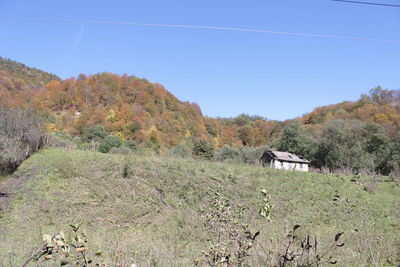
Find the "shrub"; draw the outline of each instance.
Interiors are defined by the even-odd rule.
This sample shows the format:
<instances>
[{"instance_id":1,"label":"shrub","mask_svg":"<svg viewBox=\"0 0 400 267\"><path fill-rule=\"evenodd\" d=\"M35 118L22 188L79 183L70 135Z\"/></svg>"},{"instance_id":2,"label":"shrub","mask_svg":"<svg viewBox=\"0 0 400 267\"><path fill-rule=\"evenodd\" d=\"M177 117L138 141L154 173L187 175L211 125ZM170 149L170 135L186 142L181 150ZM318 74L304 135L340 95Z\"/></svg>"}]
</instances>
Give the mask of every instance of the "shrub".
<instances>
[{"instance_id":1,"label":"shrub","mask_svg":"<svg viewBox=\"0 0 400 267\"><path fill-rule=\"evenodd\" d=\"M207 140L201 139L199 139L194 142L192 150L192 155L197 158L202 159L210 160L213 159L214 155L214 148L211 143L210 144Z\"/></svg>"},{"instance_id":2,"label":"shrub","mask_svg":"<svg viewBox=\"0 0 400 267\"><path fill-rule=\"evenodd\" d=\"M211 245L208 251L203 253L203 254L200 258L195 260L194 265L199 266L245 266L245 260L250 256L249 251L255 243L255 241L260 232L259 231L252 233L250 226L242 221L244 220L241 208L233 206L228 200L217 193L216 197L211 203L209 213L205 215L205 220L204 225L206 226L209 233L209 240Z\"/></svg>"},{"instance_id":3,"label":"shrub","mask_svg":"<svg viewBox=\"0 0 400 267\"><path fill-rule=\"evenodd\" d=\"M127 140L124 145L132 151L136 151L135 152L139 150L139 144L136 142L132 140Z\"/></svg>"},{"instance_id":4,"label":"shrub","mask_svg":"<svg viewBox=\"0 0 400 267\"><path fill-rule=\"evenodd\" d=\"M105 139L108 135L107 131L106 130L103 125L96 125L85 129L83 133L83 139L86 143L87 142L93 141L100 142Z\"/></svg>"},{"instance_id":5,"label":"shrub","mask_svg":"<svg viewBox=\"0 0 400 267\"><path fill-rule=\"evenodd\" d=\"M263 146L254 148L250 147L242 147L239 149L241 157L242 162L247 164L258 165L259 165L261 156L262 156L266 149L270 149L269 148L268 146Z\"/></svg>"},{"instance_id":6,"label":"shrub","mask_svg":"<svg viewBox=\"0 0 400 267\"><path fill-rule=\"evenodd\" d=\"M184 142L180 144L179 145L172 148L167 151L166 156L170 157L181 158L192 158L192 149L190 145L188 143Z\"/></svg>"},{"instance_id":7,"label":"shrub","mask_svg":"<svg viewBox=\"0 0 400 267\"><path fill-rule=\"evenodd\" d=\"M215 160L220 161L240 161L241 159L241 155L239 150L233 147L226 145L223 148L216 150L215 155Z\"/></svg>"},{"instance_id":8,"label":"shrub","mask_svg":"<svg viewBox=\"0 0 400 267\"><path fill-rule=\"evenodd\" d=\"M122 146L122 142L120 138L118 136L112 135L108 135L101 144L99 148L99 152L106 153L108 153L109 152L111 148L117 148Z\"/></svg>"},{"instance_id":9,"label":"shrub","mask_svg":"<svg viewBox=\"0 0 400 267\"><path fill-rule=\"evenodd\" d=\"M42 122L36 112L30 108L18 108L0 107L0 174L8 174L14 171L20 164L24 160L43 145L44 141Z\"/></svg>"}]
</instances>

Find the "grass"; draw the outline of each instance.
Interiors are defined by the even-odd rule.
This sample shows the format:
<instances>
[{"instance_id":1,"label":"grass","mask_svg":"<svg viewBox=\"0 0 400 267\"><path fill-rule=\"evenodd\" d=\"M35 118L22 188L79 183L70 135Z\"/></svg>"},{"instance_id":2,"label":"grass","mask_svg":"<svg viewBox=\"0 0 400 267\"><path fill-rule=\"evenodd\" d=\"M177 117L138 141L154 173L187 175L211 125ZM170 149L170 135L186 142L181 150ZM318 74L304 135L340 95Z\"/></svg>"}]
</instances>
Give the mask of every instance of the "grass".
<instances>
[{"instance_id":1,"label":"grass","mask_svg":"<svg viewBox=\"0 0 400 267\"><path fill-rule=\"evenodd\" d=\"M260 230L259 245L254 248L248 262L250 266L265 266L260 258L274 256L282 249L282 241L289 228L296 224L302 225L300 233L316 235L321 246L329 246L336 232L344 232L343 238L345 245L337 256L338 266L366 266L381 265L394 266L398 263L400 248L400 187L382 177L375 182L369 177L346 176L273 170L246 165L197 161L168 158L112 155L83 151L67 151L59 149L46 149L36 154L23 163L18 172L34 176L17 195L11 205L11 210L0 219L0 266L19 266L42 244L42 234L53 234L68 229L68 225L79 223L88 233L89 246L92 253L98 250L103 250L102 262L112 266L118 263L126 267L135 262L138 266L189 266L209 248L209 236L203 224L203 215L209 210L210 202L217 192L229 199L233 205L243 207L245 212L245 219L253 230ZM262 204L262 188L270 194L273 207L270 222L258 214ZM52 266L49 262L40 266Z\"/></svg>"}]
</instances>

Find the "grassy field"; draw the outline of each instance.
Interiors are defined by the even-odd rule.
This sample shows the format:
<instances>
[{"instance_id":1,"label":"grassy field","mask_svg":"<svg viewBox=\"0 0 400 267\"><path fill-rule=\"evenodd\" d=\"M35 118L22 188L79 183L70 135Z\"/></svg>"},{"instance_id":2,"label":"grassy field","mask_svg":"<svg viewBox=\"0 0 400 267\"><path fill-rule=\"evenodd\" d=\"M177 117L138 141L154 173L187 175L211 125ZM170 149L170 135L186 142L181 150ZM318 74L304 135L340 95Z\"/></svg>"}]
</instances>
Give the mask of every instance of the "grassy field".
<instances>
[{"instance_id":1,"label":"grassy field","mask_svg":"<svg viewBox=\"0 0 400 267\"><path fill-rule=\"evenodd\" d=\"M62 230L68 232L69 224L80 224L87 231L89 252L93 254L99 250L103 251L101 259L107 266L130 266L133 262L138 266L192 266L195 259L210 248L210 234L204 226L204 216L210 209L210 202L217 192L229 200L234 207L243 207L244 215L243 220L255 231L261 231L256 244L251 250L247 262L248 266L265 266L283 250L286 233L296 224L300 225L299 234L316 236L322 249L330 245L336 233L345 232L342 236L345 246L337 250L335 258L340 266L394 266L399 263L400 241L400 186L381 178L304 173L274 170L246 165L185 160L159 157L122 156L80 151L68 151L57 149L46 149L29 158L17 171L16 176L30 176L29 180L13 199L8 210L2 212L0 220L0 266L19 266L41 245L43 234L55 234ZM263 203L262 189L270 195L273 206L270 221L258 214ZM40 266L54 266L49 262L40 262Z\"/></svg>"}]
</instances>

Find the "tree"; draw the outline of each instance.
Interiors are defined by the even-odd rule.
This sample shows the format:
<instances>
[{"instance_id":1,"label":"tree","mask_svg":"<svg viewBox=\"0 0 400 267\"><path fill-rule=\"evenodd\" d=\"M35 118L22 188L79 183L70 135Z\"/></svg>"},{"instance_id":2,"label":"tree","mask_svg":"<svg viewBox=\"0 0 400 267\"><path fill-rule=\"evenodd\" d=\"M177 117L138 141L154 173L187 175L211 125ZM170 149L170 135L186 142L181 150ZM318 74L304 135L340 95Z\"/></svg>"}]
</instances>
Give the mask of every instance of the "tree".
<instances>
[{"instance_id":1,"label":"tree","mask_svg":"<svg viewBox=\"0 0 400 267\"><path fill-rule=\"evenodd\" d=\"M108 135L101 144L99 148L99 152L106 153L107 153L111 150L110 149L114 147L117 148L122 146L122 142L120 138L118 136L114 135Z\"/></svg>"},{"instance_id":2,"label":"tree","mask_svg":"<svg viewBox=\"0 0 400 267\"><path fill-rule=\"evenodd\" d=\"M386 156L381 162L379 169L382 174L388 175L392 173L393 173L398 176L400 176L400 137L399 137L390 145L389 150L389 151Z\"/></svg>"},{"instance_id":3,"label":"tree","mask_svg":"<svg viewBox=\"0 0 400 267\"><path fill-rule=\"evenodd\" d=\"M357 172L358 171L367 167L368 155L363 149L365 130L361 121L351 121L335 120L327 124L323 130L320 138L318 141L318 147L315 156L315 164L319 167L328 167L332 171L340 169L345 169Z\"/></svg>"},{"instance_id":4,"label":"tree","mask_svg":"<svg viewBox=\"0 0 400 267\"><path fill-rule=\"evenodd\" d=\"M389 137L384 127L378 124L374 123L367 123L364 128L364 148L363 146L364 151L370 154L371 156L373 166L370 166L376 171L381 172L383 167L382 167L385 162L387 157L390 152L390 148L391 142Z\"/></svg>"},{"instance_id":5,"label":"tree","mask_svg":"<svg viewBox=\"0 0 400 267\"><path fill-rule=\"evenodd\" d=\"M108 136L108 132L106 130L103 125L96 125L85 129L83 134L83 138L88 142L93 141L100 142L103 140Z\"/></svg>"},{"instance_id":6,"label":"tree","mask_svg":"<svg viewBox=\"0 0 400 267\"><path fill-rule=\"evenodd\" d=\"M244 146L253 146L255 142L255 138L254 133L255 135L254 129L255 128L249 125L243 125L245 126L241 126L238 131L238 136Z\"/></svg>"},{"instance_id":7,"label":"tree","mask_svg":"<svg viewBox=\"0 0 400 267\"><path fill-rule=\"evenodd\" d=\"M296 120L289 123L283 130L282 136L276 141L276 149L282 151L287 151L303 157L307 157L310 156L310 149L311 141L309 137L306 133L303 126L299 121Z\"/></svg>"}]
</instances>

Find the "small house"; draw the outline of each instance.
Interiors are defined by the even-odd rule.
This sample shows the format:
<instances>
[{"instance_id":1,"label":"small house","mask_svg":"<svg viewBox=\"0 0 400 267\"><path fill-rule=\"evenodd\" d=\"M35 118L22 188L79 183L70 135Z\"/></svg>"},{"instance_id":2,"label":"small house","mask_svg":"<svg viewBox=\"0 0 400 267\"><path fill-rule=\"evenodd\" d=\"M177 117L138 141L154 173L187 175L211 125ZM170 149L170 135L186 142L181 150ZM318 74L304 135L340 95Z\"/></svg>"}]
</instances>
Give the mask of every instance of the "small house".
<instances>
[{"instance_id":1,"label":"small house","mask_svg":"<svg viewBox=\"0 0 400 267\"><path fill-rule=\"evenodd\" d=\"M264 152L264 153L260 160L261 160L263 166L275 169L281 169L288 170L301 171L308 172L308 166L310 162L309 161L289 152L275 151L268 150Z\"/></svg>"}]
</instances>

